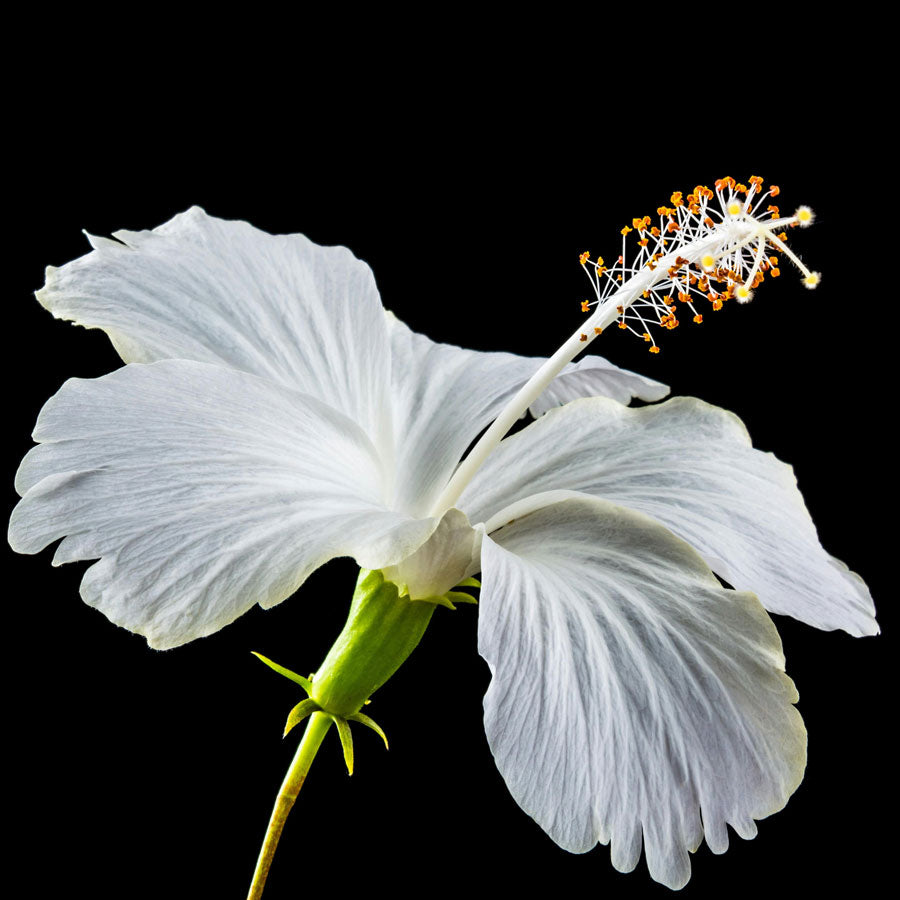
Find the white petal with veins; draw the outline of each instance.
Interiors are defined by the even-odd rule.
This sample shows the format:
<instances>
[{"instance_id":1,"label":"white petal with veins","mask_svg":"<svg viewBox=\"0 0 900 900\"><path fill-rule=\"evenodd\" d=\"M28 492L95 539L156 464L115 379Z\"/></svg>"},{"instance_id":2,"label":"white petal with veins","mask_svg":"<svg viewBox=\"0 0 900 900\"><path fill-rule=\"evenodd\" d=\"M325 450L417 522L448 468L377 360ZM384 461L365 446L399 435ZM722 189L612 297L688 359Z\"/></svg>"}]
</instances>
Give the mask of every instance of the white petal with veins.
<instances>
[{"instance_id":1,"label":"white petal with veins","mask_svg":"<svg viewBox=\"0 0 900 900\"><path fill-rule=\"evenodd\" d=\"M587 852L598 842L611 844L611 861L620 871L630 871L638 862L643 844L651 877L673 888L682 887L690 877L689 855L704 837L714 853L727 849L727 823L745 838L755 835L754 821L780 809L800 782L805 765L806 738L775 627L753 594L723 589L701 559L687 544L645 515L587 496L547 505L483 539L478 647L493 675L484 703L486 732L496 763L515 799L561 847L573 852Z\"/></svg>"},{"instance_id":2,"label":"white petal with veins","mask_svg":"<svg viewBox=\"0 0 900 900\"><path fill-rule=\"evenodd\" d=\"M226 368L182 360L169 360L149 365L130 365L97 380L70 379L42 410L34 435L41 443L27 454L17 475L17 487L24 496L11 518L10 541L16 551L33 553L64 536L53 562L99 559L84 575L82 597L118 624L145 635L152 646L165 649L216 631L256 604L270 607L289 597L314 569L335 556L352 555L364 567L377 568L398 562L414 552L439 523L435 520L416 520L385 509L383 467L370 441L359 427L318 400L256 376Z\"/></svg>"},{"instance_id":3,"label":"white petal with veins","mask_svg":"<svg viewBox=\"0 0 900 900\"><path fill-rule=\"evenodd\" d=\"M451 508L443 516L429 539L408 558L395 565L383 568L384 578L398 585L401 595L408 594L412 601L441 596L480 569L480 547L483 530L473 529L462 512Z\"/></svg>"},{"instance_id":4,"label":"white petal with veins","mask_svg":"<svg viewBox=\"0 0 900 900\"><path fill-rule=\"evenodd\" d=\"M483 521L506 506L537 493L558 490L582 491L648 514L690 543L717 573L736 588L756 591L767 610L792 616L825 630L841 628L854 635L878 633L872 599L863 581L822 548L790 467L771 455L753 449L745 428L734 414L692 398L677 398L649 408L631 409L601 398L582 399L551 411L519 433L502 441L456 503L474 521Z\"/></svg>"},{"instance_id":5,"label":"white petal with veins","mask_svg":"<svg viewBox=\"0 0 900 900\"><path fill-rule=\"evenodd\" d=\"M114 233L119 242L91 237L94 251L63 266L47 270L45 287L37 293L38 300L57 317L106 331L124 362L152 362L170 357L223 365L270 378L320 399L362 426L377 445L386 439L391 425L381 417L388 411L389 345L383 310L371 270L344 247L320 247L302 235L270 235L243 222L217 219L196 206L151 231Z\"/></svg>"}]
</instances>

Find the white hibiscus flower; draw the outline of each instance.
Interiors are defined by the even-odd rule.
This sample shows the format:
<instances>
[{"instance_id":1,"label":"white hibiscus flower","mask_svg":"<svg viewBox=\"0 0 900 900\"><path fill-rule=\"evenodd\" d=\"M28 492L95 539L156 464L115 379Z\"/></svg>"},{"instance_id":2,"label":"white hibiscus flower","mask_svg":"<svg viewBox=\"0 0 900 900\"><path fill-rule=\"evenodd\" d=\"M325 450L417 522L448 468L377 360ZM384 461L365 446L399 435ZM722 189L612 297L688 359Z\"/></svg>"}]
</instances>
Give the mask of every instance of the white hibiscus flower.
<instances>
[{"instance_id":1,"label":"white hibiscus flower","mask_svg":"<svg viewBox=\"0 0 900 900\"><path fill-rule=\"evenodd\" d=\"M610 842L613 866L629 872L644 851L652 878L676 889L688 882L689 857L704 838L715 853L727 848L727 825L752 838L756 820L780 809L803 777L806 739L777 633L765 610L856 635L876 634L873 603L863 582L822 549L789 467L754 448L736 416L698 400L681 398L634 410L623 405L633 397L656 402L668 392L662 385L593 357L570 363L580 349L614 321L643 335L649 322L673 328L679 301L699 319L696 303L744 298L775 264L767 252L790 255L778 230L809 218L759 211L767 196L755 181L743 193L726 180L661 212L660 227L636 219L639 255L611 266L584 256L597 296L588 322L548 361L464 350L417 335L382 308L371 271L343 247L319 247L300 235L275 236L192 209L154 230L91 239L93 252L49 273L38 300L56 316L105 330L127 366L97 380L70 379L44 407L16 481L22 499L11 517L10 541L15 550L33 554L60 538L53 564L93 559L80 588L85 601L159 648L171 648L217 631L256 604L270 607L292 595L314 569L336 556L352 556L364 569L351 616L386 602L393 612L344 631L293 718L315 712L304 743L308 750L336 720L346 744L346 719L365 721L359 708L414 647L436 603L465 598L452 589L481 572L478 646L493 675L485 701L485 729L497 764L514 798L560 846L577 853ZM528 408L537 421L503 439ZM800 264L808 287L819 279ZM461 462L471 442L494 422Z\"/></svg>"}]
</instances>

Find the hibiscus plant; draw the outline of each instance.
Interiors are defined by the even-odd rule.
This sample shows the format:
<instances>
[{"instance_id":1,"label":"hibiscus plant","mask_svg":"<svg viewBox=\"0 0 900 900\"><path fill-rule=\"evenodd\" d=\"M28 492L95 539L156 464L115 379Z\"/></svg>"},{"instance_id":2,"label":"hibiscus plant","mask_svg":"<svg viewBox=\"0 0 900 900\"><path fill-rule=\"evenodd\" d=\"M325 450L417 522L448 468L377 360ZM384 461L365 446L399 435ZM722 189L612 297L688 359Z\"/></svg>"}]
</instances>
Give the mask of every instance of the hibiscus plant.
<instances>
[{"instance_id":1,"label":"hibiscus plant","mask_svg":"<svg viewBox=\"0 0 900 900\"><path fill-rule=\"evenodd\" d=\"M44 407L15 483L22 498L11 519L10 544L32 554L59 540L53 564L94 559L81 584L82 599L159 649L173 648L221 629L256 604L271 608L297 591L311 572L332 558L349 555L361 566L346 625L317 671L307 677L259 655L302 691L284 729L306 728L272 814L249 896L261 896L282 827L325 735L334 726L352 772L354 727L367 726L388 740L365 706L417 646L437 607L478 602L478 648L491 670L483 723L495 761L513 797L555 842L572 853L609 843L613 867L630 872L643 852L652 878L677 889L690 878L689 856L704 839L715 853L727 848L727 826L746 839L756 834L756 821L782 808L804 775L806 735L770 611L857 636L877 634L873 603L864 582L822 548L789 466L754 448L736 416L694 398L664 399L667 387L594 356L573 359L608 328L630 331L656 352L658 332L700 324L729 301L743 303L788 260L811 289L820 281L786 245L788 231L813 221L807 207L782 217L773 188L754 176L746 186L727 178L681 195L623 230L619 258L580 257L592 289L584 323L548 360L462 349L416 334L383 307L370 269L343 247L320 247L301 235L272 235L191 209L154 230L90 238L92 252L48 273L38 299L55 316L106 332L126 366L98 379L70 379ZM510 435L523 415L534 420Z\"/></svg>"}]
</instances>

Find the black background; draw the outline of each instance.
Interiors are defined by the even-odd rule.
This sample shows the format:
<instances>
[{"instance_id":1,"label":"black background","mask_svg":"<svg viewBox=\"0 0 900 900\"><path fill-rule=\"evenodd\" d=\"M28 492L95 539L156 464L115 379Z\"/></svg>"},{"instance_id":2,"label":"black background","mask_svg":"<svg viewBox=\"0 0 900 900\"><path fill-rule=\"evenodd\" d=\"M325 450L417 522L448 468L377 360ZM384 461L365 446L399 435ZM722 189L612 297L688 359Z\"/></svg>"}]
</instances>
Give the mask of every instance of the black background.
<instances>
[{"instance_id":1,"label":"black background","mask_svg":"<svg viewBox=\"0 0 900 900\"><path fill-rule=\"evenodd\" d=\"M882 272L874 205L883 189L877 142L830 129L826 105L774 114L781 101L754 106L753 127L735 129L736 106L719 119L684 112L618 115L600 104L536 111L525 95L414 97L410 84L310 105L304 90L266 106L194 83L176 119L148 78L112 103L96 85L89 98L50 91L27 97L14 121L10 222L15 224L6 257L6 494L11 509L13 473L41 405L68 376L98 377L121 364L104 335L55 321L31 297L47 264L59 265L89 250L82 233L154 227L191 205L274 232L300 231L321 244L343 243L372 266L386 306L434 340L546 356L578 325L587 286L577 260L581 250L615 256L621 226L698 183L757 174L782 185L782 209L806 202L819 214L815 226L792 237L792 244L824 280L809 293L789 265L744 308L731 304L701 326L664 334L658 357L628 334L608 333L590 348L616 363L667 382L675 394L698 396L741 415L757 446L792 464L825 547L869 581L884 635L859 640L776 617L810 739L807 777L784 811L761 823L757 840L739 840L721 858L699 849L685 897L721 896L726 891L871 890L883 871L895 763L887 724L896 712L890 669L893 615L888 579L895 459L888 432L894 405L891 287ZM8 847L31 883L22 896L52 896L68 888L89 889L91 896L243 897L272 803L296 743L279 735L298 691L250 657L252 648L304 673L315 669L342 625L355 575L353 561L335 560L313 575L295 596L270 612L255 609L221 633L173 651L158 653L78 600L83 563L52 569L52 550L22 558L6 549L7 619L9 786L16 829ZM529 891L542 882L624 898L667 895L643 868L625 877L611 868L606 847L576 858L557 848L511 799L492 763L480 718L488 671L476 652L476 609L438 610L423 643L370 708L392 741L389 753L370 732L357 733L357 773L347 778L335 738L329 736L285 832L265 896L297 897L323 877L334 891L382 888L402 897L428 891Z\"/></svg>"}]
</instances>

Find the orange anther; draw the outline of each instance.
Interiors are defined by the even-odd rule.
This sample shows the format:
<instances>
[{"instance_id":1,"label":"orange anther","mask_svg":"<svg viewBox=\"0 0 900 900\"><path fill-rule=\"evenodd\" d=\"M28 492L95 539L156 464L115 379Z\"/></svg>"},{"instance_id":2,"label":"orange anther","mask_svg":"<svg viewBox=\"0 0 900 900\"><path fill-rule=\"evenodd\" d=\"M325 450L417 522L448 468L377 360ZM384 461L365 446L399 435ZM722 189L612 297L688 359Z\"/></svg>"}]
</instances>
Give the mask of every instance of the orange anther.
<instances>
[{"instance_id":1,"label":"orange anther","mask_svg":"<svg viewBox=\"0 0 900 900\"><path fill-rule=\"evenodd\" d=\"M582 343L587 341L587 335L583 333L581 334L580 335L579 339Z\"/></svg>"},{"instance_id":2,"label":"orange anther","mask_svg":"<svg viewBox=\"0 0 900 900\"><path fill-rule=\"evenodd\" d=\"M618 323L618 327L621 329L626 329L627 327L626 322L622 321Z\"/></svg>"},{"instance_id":3,"label":"orange anther","mask_svg":"<svg viewBox=\"0 0 900 900\"><path fill-rule=\"evenodd\" d=\"M751 176L749 180L751 185L758 188L762 186L763 182L763 178L753 175L755 176Z\"/></svg>"},{"instance_id":4,"label":"orange anther","mask_svg":"<svg viewBox=\"0 0 900 900\"><path fill-rule=\"evenodd\" d=\"M683 205L683 192L677 191L671 195L670 200L675 206L679 206Z\"/></svg>"},{"instance_id":5,"label":"orange anther","mask_svg":"<svg viewBox=\"0 0 900 900\"><path fill-rule=\"evenodd\" d=\"M685 303L690 300L690 294L688 293L679 292L678 297L679 301Z\"/></svg>"},{"instance_id":6,"label":"orange anther","mask_svg":"<svg viewBox=\"0 0 900 900\"><path fill-rule=\"evenodd\" d=\"M734 189L736 193L742 193L746 194L748 189L747 186L739 183L735 185Z\"/></svg>"},{"instance_id":7,"label":"orange anther","mask_svg":"<svg viewBox=\"0 0 900 900\"><path fill-rule=\"evenodd\" d=\"M602 328L594 326L594 331L595 335L598 335L602 333Z\"/></svg>"},{"instance_id":8,"label":"orange anther","mask_svg":"<svg viewBox=\"0 0 900 900\"><path fill-rule=\"evenodd\" d=\"M659 353L659 347L655 345L650 348L649 347L649 352L654 353Z\"/></svg>"},{"instance_id":9,"label":"orange anther","mask_svg":"<svg viewBox=\"0 0 900 900\"><path fill-rule=\"evenodd\" d=\"M619 232L623 235L626 235L632 231L632 228L626 226Z\"/></svg>"},{"instance_id":10,"label":"orange anther","mask_svg":"<svg viewBox=\"0 0 900 900\"><path fill-rule=\"evenodd\" d=\"M721 310L723 303L722 299L718 299L713 301L712 305L714 310L717 311Z\"/></svg>"},{"instance_id":11,"label":"orange anther","mask_svg":"<svg viewBox=\"0 0 900 900\"><path fill-rule=\"evenodd\" d=\"M581 301L581 311L585 313L590 312L590 305L588 301L584 300L585 301Z\"/></svg>"},{"instance_id":12,"label":"orange anther","mask_svg":"<svg viewBox=\"0 0 900 900\"><path fill-rule=\"evenodd\" d=\"M645 332L643 335L643 340L646 342L650 342L651 338L650 334Z\"/></svg>"},{"instance_id":13,"label":"orange anther","mask_svg":"<svg viewBox=\"0 0 900 900\"><path fill-rule=\"evenodd\" d=\"M776 205L767 205L767 211L771 213L774 217L778 217L780 213L780 208Z\"/></svg>"},{"instance_id":14,"label":"orange anther","mask_svg":"<svg viewBox=\"0 0 900 900\"><path fill-rule=\"evenodd\" d=\"M780 276L780 269L776 267L773 267L770 272L770 277L774 278Z\"/></svg>"},{"instance_id":15,"label":"orange anther","mask_svg":"<svg viewBox=\"0 0 900 900\"><path fill-rule=\"evenodd\" d=\"M701 324L703 321L703 316L700 314L698 314L694 316L693 321L698 324Z\"/></svg>"},{"instance_id":16,"label":"orange anther","mask_svg":"<svg viewBox=\"0 0 900 900\"><path fill-rule=\"evenodd\" d=\"M581 254L580 255L579 259L581 264L584 265L589 258L589 253L590 252L586 251Z\"/></svg>"},{"instance_id":17,"label":"orange anther","mask_svg":"<svg viewBox=\"0 0 900 900\"><path fill-rule=\"evenodd\" d=\"M670 221L667 226L666 231L668 232L672 232L680 230L680 226L674 221Z\"/></svg>"}]
</instances>

